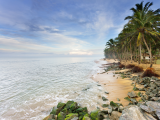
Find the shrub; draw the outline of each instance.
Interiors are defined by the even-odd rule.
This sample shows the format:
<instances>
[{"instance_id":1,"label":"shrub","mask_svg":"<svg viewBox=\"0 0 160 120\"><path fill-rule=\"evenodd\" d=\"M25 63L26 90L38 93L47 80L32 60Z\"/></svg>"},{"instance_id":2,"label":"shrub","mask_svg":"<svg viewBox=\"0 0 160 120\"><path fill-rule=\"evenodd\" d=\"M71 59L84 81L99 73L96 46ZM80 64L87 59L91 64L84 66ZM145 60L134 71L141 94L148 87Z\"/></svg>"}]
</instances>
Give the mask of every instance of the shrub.
<instances>
[{"instance_id":1,"label":"shrub","mask_svg":"<svg viewBox=\"0 0 160 120\"><path fill-rule=\"evenodd\" d=\"M134 73L143 72L143 68L138 66L134 66L132 69L133 74Z\"/></svg>"},{"instance_id":2,"label":"shrub","mask_svg":"<svg viewBox=\"0 0 160 120\"><path fill-rule=\"evenodd\" d=\"M125 67L128 68L132 68L136 66L132 64L131 64L129 64Z\"/></svg>"},{"instance_id":3,"label":"shrub","mask_svg":"<svg viewBox=\"0 0 160 120\"><path fill-rule=\"evenodd\" d=\"M126 66L122 64L121 65L120 63L119 68L124 68Z\"/></svg>"},{"instance_id":4,"label":"shrub","mask_svg":"<svg viewBox=\"0 0 160 120\"><path fill-rule=\"evenodd\" d=\"M142 77L153 77L151 76L159 77L159 75L155 72L154 68L147 68L142 75Z\"/></svg>"}]
</instances>

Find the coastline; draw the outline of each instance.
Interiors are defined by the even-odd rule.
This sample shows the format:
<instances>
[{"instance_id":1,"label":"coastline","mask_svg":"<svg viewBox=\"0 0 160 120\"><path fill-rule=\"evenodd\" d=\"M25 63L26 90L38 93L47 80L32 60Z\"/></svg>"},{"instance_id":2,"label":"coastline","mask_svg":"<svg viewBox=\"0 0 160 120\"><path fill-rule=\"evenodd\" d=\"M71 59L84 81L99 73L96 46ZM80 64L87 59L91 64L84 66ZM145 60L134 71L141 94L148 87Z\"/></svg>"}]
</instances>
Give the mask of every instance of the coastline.
<instances>
[{"instance_id":1,"label":"coastline","mask_svg":"<svg viewBox=\"0 0 160 120\"><path fill-rule=\"evenodd\" d=\"M92 80L93 80L98 83L97 86L101 86L101 87L106 90L103 92L108 95L104 97L102 93L97 100L96 98L97 103L98 105L98 100L101 99L103 100L103 104L99 107L93 111L89 111L88 112L87 107L78 106L78 103L77 103L73 101L68 101L67 103L63 103L59 102L56 108L55 106L54 106L50 115L43 119L45 120L49 120L53 118L57 120L60 120L60 118L63 118L63 120L69 120L73 118L75 120L92 120L90 119L97 120L102 120L106 119L115 120L121 119L119 120L133 120L137 119L146 120L151 119L153 120L160 119L160 110L159 112L160 104L160 93L159 89L160 85L160 79L152 76L153 77L142 77L142 71L141 73L140 69L138 73L134 73L134 69L135 67L131 69L125 69L126 67L121 68L122 64L114 64L116 62L113 60L106 61L108 60L106 60L100 59L102 60L96 61L97 66L98 64L100 65L96 75L92 76ZM105 62L105 61L108 63L106 64L101 64ZM63 105L62 108L58 106ZM113 63L113 64L109 64L109 63Z\"/></svg>"},{"instance_id":2,"label":"coastline","mask_svg":"<svg viewBox=\"0 0 160 120\"><path fill-rule=\"evenodd\" d=\"M120 75L119 74L115 74L114 75L115 71L109 71L105 73L104 74L102 70L101 72L103 73L99 74L98 74L93 78L92 79L102 85L104 89L110 93L108 95L107 93L107 98L109 101L113 101L118 103L122 103L125 106L127 106L129 103L130 102L124 99L127 95L127 93L132 91L133 87L131 84L132 84L132 81L128 78L122 79ZM119 62L112 59L108 60L109 59L103 61L106 61L108 63ZM119 70L115 72L122 72L127 71L126 69L124 70ZM102 63L100 67L104 69L106 66L105 67ZM119 102L117 99L117 98L121 100ZM115 76L115 77L112 76L116 75ZM101 60L102 62L102 59Z\"/></svg>"}]
</instances>

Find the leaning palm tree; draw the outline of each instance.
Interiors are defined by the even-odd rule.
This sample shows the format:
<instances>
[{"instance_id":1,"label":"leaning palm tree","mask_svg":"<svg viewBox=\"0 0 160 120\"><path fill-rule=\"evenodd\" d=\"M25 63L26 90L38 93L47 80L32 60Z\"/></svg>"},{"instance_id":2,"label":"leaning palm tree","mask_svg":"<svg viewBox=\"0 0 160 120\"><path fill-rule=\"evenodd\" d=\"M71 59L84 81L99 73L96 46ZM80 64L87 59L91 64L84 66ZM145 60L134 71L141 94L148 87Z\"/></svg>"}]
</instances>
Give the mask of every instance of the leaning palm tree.
<instances>
[{"instance_id":1,"label":"leaning palm tree","mask_svg":"<svg viewBox=\"0 0 160 120\"><path fill-rule=\"evenodd\" d=\"M150 58L150 64L152 63L152 59L151 48L149 48L149 42L152 41L154 42L153 36L159 39L160 32L159 34L158 29L160 26L159 21L160 23L160 13L159 15L160 9L158 9L154 11L148 8L154 3L147 2L143 8L143 2L139 3L141 4L136 4L136 8L131 8L132 12L133 10L133 14L132 16L128 16L124 19L126 20L128 19L129 21L124 27L123 31L128 35L126 36L130 36L131 38L137 36L137 44L141 47L142 41L143 41L148 51ZM149 35L150 40L146 41L146 40L148 37ZM141 48L139 49L141 50ZM141 53L141 51L139 52Z\"/></svg>"}]
</instances>

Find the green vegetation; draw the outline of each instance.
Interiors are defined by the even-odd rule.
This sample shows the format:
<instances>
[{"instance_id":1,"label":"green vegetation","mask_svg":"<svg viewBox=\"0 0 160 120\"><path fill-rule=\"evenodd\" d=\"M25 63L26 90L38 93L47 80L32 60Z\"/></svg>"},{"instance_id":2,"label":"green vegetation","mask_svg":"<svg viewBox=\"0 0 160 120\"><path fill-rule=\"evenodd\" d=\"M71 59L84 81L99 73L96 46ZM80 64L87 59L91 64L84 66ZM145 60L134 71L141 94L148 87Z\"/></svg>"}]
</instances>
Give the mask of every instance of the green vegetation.
<instances>
[{"instance_id":1,"label":"green vegetation","mask_svg":"<svg viewBox=\"0 0 160 120\"><path fill-rule=\"evenodd\" d=\"M128 16L124 19L127 20L128 20L128 22L124 27L123 29L115 39L111 39L106 43L106 47L104 51L104 53L105 57L110 59L110 58L122 60L131 60L131 63L133 59L135 62L139 62L139 65L141 62L145 62L146 63L145 57L148 55L150 59L150 64L153 64L152 59L157 60L159 57L160 59L160 47L159 49L160 43L160 9L154 10L153 11L150 7L154 4L150 2L148 2L144 5L143 6L143 2L142 2L139 4L134 5L137 7L129 9L133 11L133 15L132 16ZM143 61L141 58L143 55Z\"/></svg>"}]
</instances>

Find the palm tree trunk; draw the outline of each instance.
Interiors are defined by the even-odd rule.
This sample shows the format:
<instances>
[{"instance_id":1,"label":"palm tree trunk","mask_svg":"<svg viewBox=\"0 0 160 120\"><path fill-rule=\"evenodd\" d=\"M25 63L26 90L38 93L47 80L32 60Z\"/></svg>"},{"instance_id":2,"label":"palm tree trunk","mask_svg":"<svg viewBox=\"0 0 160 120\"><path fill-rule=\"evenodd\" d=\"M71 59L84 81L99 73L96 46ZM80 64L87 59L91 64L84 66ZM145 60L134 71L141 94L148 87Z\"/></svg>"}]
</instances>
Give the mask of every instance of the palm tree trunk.
<instances>
[{"instance_id":1,"label":"palm tree trunk","mask_svg":"<svg viewBox=\"0 0 160 120\"><path fill-rule=\"evenodd\" d=\"M141 65L141 55L142 57L141 52L141 40L140 43L140 52L139 50L140 54L140 59L139 57L140 62L139 62Z\"/></svg>"},{"instance_id":2,"label":"palm tree trunk","mask_svg":"<svg viewBox=\"0 0 160 120\"><path fill-rule=\"evenodd\" d=\"M130 43L130 47L131 59L131 64L132 62L132 53L131 42Z\"/></svg>"},{"instance_id":3,"label":"palm tree trunk","mask_svg":"<svg viewBox=\"0 0 160 120\"><path fill-rule=\"evenodd\" d=\"M150 59L150 68L152 65L151 58L152 54L151 56L151 51L148 46L145 40L144 35L145 34L142 34L143 38L143 40L146 46L149 53Z\"/></svg>"}]
</instances>

